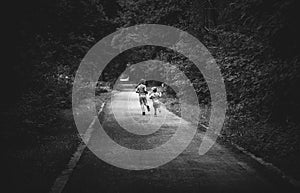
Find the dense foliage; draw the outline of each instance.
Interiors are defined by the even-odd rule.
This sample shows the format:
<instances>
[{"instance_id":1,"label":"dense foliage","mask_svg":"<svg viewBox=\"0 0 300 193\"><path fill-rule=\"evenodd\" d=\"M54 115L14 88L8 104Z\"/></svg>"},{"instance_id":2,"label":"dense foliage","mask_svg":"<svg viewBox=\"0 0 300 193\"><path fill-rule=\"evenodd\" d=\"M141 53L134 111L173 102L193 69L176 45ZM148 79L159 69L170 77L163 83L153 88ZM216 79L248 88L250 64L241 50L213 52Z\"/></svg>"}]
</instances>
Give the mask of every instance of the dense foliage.
<instances>
[{"instance_id":1,"label":"dense foliage","mask_svg":"<svg viewBox=\"0 0 300 193\"><path fill-rule=\"evenodd\" d=\"M121 27L144 23L153 23L170 25L187 31L201 40L207 47L216 59L225 79L229 106L227 117L226 127L223 131L225 139L239 144L252 151L283 166L297 163L300 145L299 122L300 107L298 90L299 80L299 36L300 32L297 26L299 22L299 0L246 0L242 1L234 0L192 0L120 0L116 1L84 0L43 0L28 4L20 12L17 25L18 37L17 48L18 62L13 66L13 71L20 79L19 85L21 98L18 102L19 116L26 128L41 127L55 123L57 109L69 108L71 100L70 93L75 72L82 58L89 48L106 35ZM209 92L203 79L199 79L199 73L191 73L191 65L178 55L166 52L161 53L157 48L148 47L134 50L115 59L107 69L104 80L114 82L129 61L137 61L154 58L170 61L177 65L190 76L198 93L207 96ZM209 100L203 102L208 104Z\"/></svg>"}]
</instances>

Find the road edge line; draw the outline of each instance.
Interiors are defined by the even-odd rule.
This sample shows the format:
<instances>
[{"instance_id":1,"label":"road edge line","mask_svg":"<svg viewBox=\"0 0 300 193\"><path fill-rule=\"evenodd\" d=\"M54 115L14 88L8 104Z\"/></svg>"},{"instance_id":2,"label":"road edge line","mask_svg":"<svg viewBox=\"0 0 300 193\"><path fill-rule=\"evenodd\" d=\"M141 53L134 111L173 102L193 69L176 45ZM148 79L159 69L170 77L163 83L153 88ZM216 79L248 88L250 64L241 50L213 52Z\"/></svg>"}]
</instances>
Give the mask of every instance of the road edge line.
<instances>
[{"instance_id":1,"label":"road edge line","mask_svg":"<svg viewBox=\"0 0 300 193\"><path fill-rule=\"evenodd\" d=\"M261 165L274 172L278 175L285 181L286 181L290 184L296 188L299 188L300 186L300 181L297 180L291 176L288 175L280 169L273 164L269 162L268 162L261 158L248 151L244 148L232 142L230 143L237 149L246 155L250 157L260 164ZM203 127L207 129L208 129L208 127L202 124L199 124Z\"/></svg>"},{"instance_id":2,"label":"road edge line","mask_svg":"<svg viewBox=\"0 0 300 193\"><path fill-rule=\"evenodd\" d=\"M70 177L70 176L75 168L83 152L86 147L86 145L88 142L94 129L93 126L98 117L104 108L105 102L103 102L97 114L92 121L89 126L85 133L82 135L81 136L83 140L79 145L77 148L77 149L73 154L70 160L67 165L67 166L56 179L53 184L49 192L50 193L60 193L62 192Z\"/></svg>"},{"instance_id":3,"label":"road edge line","mask_svg":"<svg viewBox=\"0 0 300 193\"><path fill-rule=\"evenodd\" d=\"M274 172L282 178L282 179L290 184L296 188L299 188L300 186L300 181L297 180L291 176L288 175L283 171L277 167L273 164L269 162L268 162L261 158L248 151L244 148L234 143L231 143L232 145L240 151L253 159L270 170Z\"/></svg>"}]
</instances>

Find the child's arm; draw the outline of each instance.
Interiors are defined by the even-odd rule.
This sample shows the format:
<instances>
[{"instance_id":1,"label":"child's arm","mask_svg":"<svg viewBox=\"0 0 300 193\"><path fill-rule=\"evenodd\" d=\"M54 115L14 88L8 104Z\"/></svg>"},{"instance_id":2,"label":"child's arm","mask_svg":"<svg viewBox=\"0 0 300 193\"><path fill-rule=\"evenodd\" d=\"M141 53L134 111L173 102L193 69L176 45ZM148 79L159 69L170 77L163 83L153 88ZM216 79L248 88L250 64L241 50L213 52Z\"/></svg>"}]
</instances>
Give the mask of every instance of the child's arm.
<instances>
[{"instance_id":1,"label":"child's arm","mask_svg":"<svg viewBox=\"0 0 300 193\"><path fill-rule=\"evenodd\" d=\"M146 86L144 89L144 92L147 96L148 93L147 88L146 90Z\"/></svg>"},{"instance_id":2,"label":"child's arm","mask_svg":"<svg viewBox=\"0 0 300 193\"><path fill-rule=\"evenodd\" d=\"M152 99L153 99L153 93L150 93L149 98Z\"/></svg>"},{"instance_id":3,"label":"child's arm","mask_svg":"<svg viewBox=\"0 0 300 193\"><path fill-rule=\"evenodd\" d=\"M140 86L136 87L135 91L136 93L140 93L140 88L138 87Z\"/></svg>"}]
</instances>

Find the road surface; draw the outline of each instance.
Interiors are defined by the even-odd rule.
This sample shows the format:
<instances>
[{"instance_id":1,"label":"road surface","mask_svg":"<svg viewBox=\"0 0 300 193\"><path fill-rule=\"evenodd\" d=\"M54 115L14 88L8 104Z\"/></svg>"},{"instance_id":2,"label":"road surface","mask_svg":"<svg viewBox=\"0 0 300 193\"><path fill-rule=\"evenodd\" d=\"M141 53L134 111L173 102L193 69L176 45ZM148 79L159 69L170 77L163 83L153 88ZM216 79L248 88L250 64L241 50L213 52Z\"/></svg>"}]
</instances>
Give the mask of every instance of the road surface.
<instances>
[{"instance_id":1,"label":"road surface","mask_svg":"<svg viewBox=\"0 0 300 193\"><path fill-rule=\"evenodd\" d=\"M123 169L113 166L103 161L96 156L87 148L83 152L81 157L75 168L63 189L63 193L102 193L135 192L148 193L160 192L173 193L177 192L184 193L194 192L213 193L242 193L247 192L251 193L266 192L288 192L288 189L276 180L271 177L264 169L242 153L224 145L215 144L210 151L203 156L198 156L198 149L200 145L202 133L198 132L195 136L193 140L185 150L180 155L170 162L157 168L139 171ZM163 108L162 113L155 117L153 115L153 110L145 116L142 116L137 97L133 90L125 87L114 94L111 101L106 104L99 118L107 134L119 144L128 148L138 150L148 150L159 146L170 140L172 136L183 121L180 124L180 118ZM90 140L100 140L92 136ZM156 127L162 125L161 129Z\"/></svg>"}]
</instances>

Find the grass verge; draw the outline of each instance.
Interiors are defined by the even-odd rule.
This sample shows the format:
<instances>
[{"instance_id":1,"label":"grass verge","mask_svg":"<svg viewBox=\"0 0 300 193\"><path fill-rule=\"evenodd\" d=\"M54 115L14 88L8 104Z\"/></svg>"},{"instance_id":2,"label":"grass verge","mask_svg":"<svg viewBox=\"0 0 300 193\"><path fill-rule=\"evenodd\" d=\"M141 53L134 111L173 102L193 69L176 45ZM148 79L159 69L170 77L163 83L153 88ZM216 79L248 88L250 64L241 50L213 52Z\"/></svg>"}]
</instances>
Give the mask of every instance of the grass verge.
<instances>
[{"instance_id":1,"label":"grass verge","mask_svg":"<svg viewBox=\"0 0 300 193\"><path fill-rule=\"evenodd\" d=\"M5 167L2 173L5 177L5 188L6 192L19 193L36 192L40 193L49 191L56 178L65 167L74 152L81 141L76 128L73 118L72 109L57 109L57 115L55 124L50 127L46 124L49 128L40 128L35 124L30 128L21 125L15 116L16 112L7 113L2 115L5 121L1 121L2 129L2 135L1 146L4 147L2 162ZM97 105L105 100L109 96L109 92L96 97ZM40 129L44 132L38 132Z\"/></svg>"}]
</instances>

